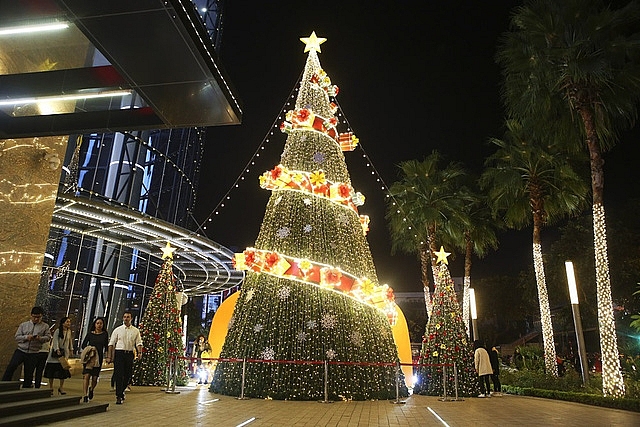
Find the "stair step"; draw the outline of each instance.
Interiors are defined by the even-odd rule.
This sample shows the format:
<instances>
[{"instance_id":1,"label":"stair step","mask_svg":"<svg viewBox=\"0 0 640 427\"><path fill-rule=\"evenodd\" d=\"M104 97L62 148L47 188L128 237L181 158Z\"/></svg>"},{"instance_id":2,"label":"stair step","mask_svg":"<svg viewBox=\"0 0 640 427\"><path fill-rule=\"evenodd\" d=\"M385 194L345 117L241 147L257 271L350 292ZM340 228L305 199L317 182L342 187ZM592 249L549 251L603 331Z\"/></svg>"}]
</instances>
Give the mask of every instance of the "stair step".
<instances>
[{"instance_id":1,"label":"stair step","mask_svg":"<svg viewBox=\"0 0 640 427\"><path fill-rule=\"evenodd\" d=\"M0 403L7 403L28 400L44 398L51 397L52 393L51 389L45 388L37 389L23 389L4 391L0 392Z\"/></svg>"},{"instance_id":2,"label":"stair step","mask_svg":"<svg viewBox=\"0 0 640 427\"><path fill-rule=\"evenodd\" d=\"M107 403L89 403L85 404L42 411L32 412L31 413L0 418L0 426L23 426L27 425L32 426L67 420L79 417L105 412L110 404ZM92 421L88 420L89 424Z\"/></svg>"},{"instance_id":3,"label":"stair step","mask_svg":"<svg viewBox=\"0 0 640 427\"><path fill-rule=\"evenodd\" d=\"M0 381L0 392L8 391L13 390L19 390L21 386L22 382L20 381Z\"/></svg>"},{"instance_id":4,"label":"stair step","mask_svg":"<svg viewBox=\"0 0 640 427\"><path fill-rule=\"evenodd\" d=\"M0 418L32 412L36 408L39 410L46 410L71 406L79 404L81 397L79 396L62 396L58 397L49 397L29 400L17 401L6 403L0 403Z\"/></svg>"}]
</instances>

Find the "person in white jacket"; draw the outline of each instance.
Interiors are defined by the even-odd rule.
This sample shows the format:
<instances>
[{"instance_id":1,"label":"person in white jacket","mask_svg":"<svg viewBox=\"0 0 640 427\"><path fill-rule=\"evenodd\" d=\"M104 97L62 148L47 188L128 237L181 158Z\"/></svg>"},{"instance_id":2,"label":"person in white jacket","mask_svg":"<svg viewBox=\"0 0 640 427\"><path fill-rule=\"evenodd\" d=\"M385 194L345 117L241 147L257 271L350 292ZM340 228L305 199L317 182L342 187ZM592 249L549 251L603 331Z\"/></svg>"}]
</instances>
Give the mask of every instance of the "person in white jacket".
<instances>
[{"instance_id":1,"label":"person in white jacket","mask_svg":"<svg viewBox=\"0 0 640 427\"><path fill-rule=\"evenodd\" d=\"M474 353L475 369L478 375L481 393L478 398L491 397L490 392L490 385L489 378L493 373L490 360L488 353L480 340L474 340Z\"/></svg>"}]
</instances>

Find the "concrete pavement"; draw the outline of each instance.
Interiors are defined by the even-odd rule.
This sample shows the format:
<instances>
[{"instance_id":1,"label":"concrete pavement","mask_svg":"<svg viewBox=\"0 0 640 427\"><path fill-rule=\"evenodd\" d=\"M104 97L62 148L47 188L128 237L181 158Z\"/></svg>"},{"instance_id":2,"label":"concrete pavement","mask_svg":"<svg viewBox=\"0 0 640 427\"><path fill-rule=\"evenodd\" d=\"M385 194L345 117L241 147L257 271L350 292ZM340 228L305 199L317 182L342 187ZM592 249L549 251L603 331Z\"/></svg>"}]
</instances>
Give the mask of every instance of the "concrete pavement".
<instances>
[{"instance_id":1,"label":"concrete pavement","mask_svg":"<svg viewBox=\"0 0 640 427\"><path fill-rule=\"evenodd\" d=\"M249 427L284 426L438 426L561 426L565 427L610 426L640 426L640 413L591 406L580 404L536 398L507 395L489 398L467 398L462 401L441 401L436 397L416 395L409 397L403 405L393 404L389 401L345 401L330 403L267 400L261 399L238 400L232 397L209 393L207 386L191 384L185 387L178 387L179 394L167 394L159 387L132 387L132 391L128 393L124 404L115 406L115 395L110 390L108 369L95 391L94 402L106 402L110 404L108 412L52 424L54 426L117 425L151 425L155 427L172 425L189 426L209 426L232 427L245 425ZM65 383L68 394L82 395L81 379L75 376Z\"/></svg>"}]
</instances>

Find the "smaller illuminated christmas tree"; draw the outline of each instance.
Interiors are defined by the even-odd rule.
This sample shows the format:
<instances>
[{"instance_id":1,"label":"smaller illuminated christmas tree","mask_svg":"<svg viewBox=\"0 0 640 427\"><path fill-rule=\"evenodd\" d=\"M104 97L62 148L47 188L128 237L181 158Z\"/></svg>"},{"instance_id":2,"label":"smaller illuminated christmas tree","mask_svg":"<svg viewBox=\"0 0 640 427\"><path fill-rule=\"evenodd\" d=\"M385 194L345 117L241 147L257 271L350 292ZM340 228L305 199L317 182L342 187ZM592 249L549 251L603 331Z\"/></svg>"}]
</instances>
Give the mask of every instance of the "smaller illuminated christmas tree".
<instances>
[{"instance_id":1,"label":"smaller illuminated christmas tree","mask_svg":"<svg viewBox=\"0 0 640 427\"><path fill-rule=\"evenodd\" d=\"M163 262L141 322L139 326L144 348L142 358L135 361L133 370L132 381L134 385L158 386L167 384L167 369L172 357L183 356L184 352L180 312L176 298L176 281L173 271L173 249L168 242L163 251ZM186 385L188 381L185 360L179 360L178 363L176 385Z\"/></svg>"},{"instance_id":2,"label":"smaller illuminated christmas tree","mask_svg":"<svg viewBox=\"0 0 640 427\"><path fill-rule=\"evenodd\" d=\"M435 280L436 284L432 299L432 313L428 321L420 355L419 363L434 366L420 366L417 373L418 383L414 387L414 393L429 395L440 396L444 394L443 379L443 364L455 364L457 369L458 395L469 397L478 395L478 383L474 363L474 354L472 346L468 339L461 312L454 289L454 284L449 272L447 258L449 254L441 247L440 252L435 252L439 264ZM453 366L446 366L448 395L453 395L455 380Z\"/></svg>"}]
</instances>

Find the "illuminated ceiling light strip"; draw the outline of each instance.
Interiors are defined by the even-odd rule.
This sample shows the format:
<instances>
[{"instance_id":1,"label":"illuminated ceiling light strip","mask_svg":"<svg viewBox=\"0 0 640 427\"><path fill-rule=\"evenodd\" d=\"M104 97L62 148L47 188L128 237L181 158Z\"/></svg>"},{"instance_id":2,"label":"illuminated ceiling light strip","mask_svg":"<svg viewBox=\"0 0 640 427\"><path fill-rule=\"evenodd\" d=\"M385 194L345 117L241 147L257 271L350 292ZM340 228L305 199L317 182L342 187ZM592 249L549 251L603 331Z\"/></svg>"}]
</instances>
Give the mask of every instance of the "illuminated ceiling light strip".
<instances>
[{"instance_id":1,"label":"illuminated ceiling light strip","mask_svg":"<svg viewBox=\"0 0 640 427\"><path fill-rule=\"evenodd\" d=\"M132 248L151 255L155 249L150 250L149 245L164 244L168 239L180 246L181 263L174 263L177 272L184 280L191 279L185 286L185 293L195 295L201 289L206 290L212 284L223 286L231 283L235 286L244 279L245 273L232 268L233 252L208 240L203 239L189 231L170 226L143 214L135 215L124 212L118 207L103 206L94 200L82 200L62 194L58 194L57 209L54 215L57 221L52 222L53 227L70 230L76 233L101 238L110 242ZM219 258L207 259L204 253L217 254L231 254L225 261ZM106 216L110 218L106 227L95 223L96 219L104 221ZM116 239L113 233L129 238L133 237L135 241ZM86 223L91 229L82 229L76 225ZM117 224L127 218L134 222ZM191 273L197 269L197 283L193 283L196 276ZM76 217L82 217L85 221L78 221ZM138 232L148 237L139 237ZM203 250L197 250L200 244ZM69 213L75 217L67 217Z\"/></svg>"},{"instance_id":2,"label":"illuminated ceiling light strip","mask_svg":"<svg viewBox=\"0 0 640 427\"><path fill-rule=\"evenodd\" d=\"M205 49L205 52L208 57L218 73L218 75L227 90L229 95L232 99L237 109L242 113L242 110L237 100L228 84L224 78L223 74L219 68L210 51L208 46L212 45L212 41L209 39L207 43L201 36L190 16L186 9L184 4L180 3L180 5L196 34L200 42Z\"/></svg>"},{"instance_id":3,"label":"illuminated ceiling light strip","mask_svg":"<svg viewBox=\"0 0 640 427\"><path fill-rule=\"evenodd\" d=\"M57 22L57 23L21 26L4 28L5 29L0 29L0 36L5 35L10 35L31 33L38 32L51 31L65 29L69 27L68 23L61 22Z\"/></svg>"},{"instance_id":4,"label":"illuminated ceiling light strip","mask_svg":"<svg viewBox=\"0 0 640 427\"><path fill-rule=\"evenodd\" d=\"M24 98L10 99L0 101L0 106L5 106L31 104L41 102L49 102L64 101L86 99L91 99L122 96L131 95L132 91L130 90L120 90L116 91L111 91L92 93L78 94L80 93L66 95L48 96Z\"/></svg>"}]
</instances>

